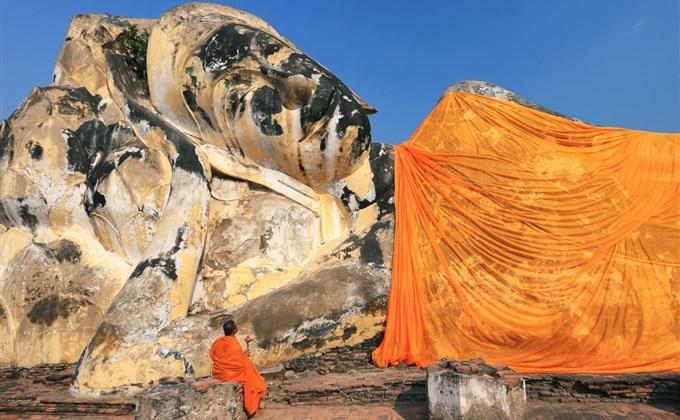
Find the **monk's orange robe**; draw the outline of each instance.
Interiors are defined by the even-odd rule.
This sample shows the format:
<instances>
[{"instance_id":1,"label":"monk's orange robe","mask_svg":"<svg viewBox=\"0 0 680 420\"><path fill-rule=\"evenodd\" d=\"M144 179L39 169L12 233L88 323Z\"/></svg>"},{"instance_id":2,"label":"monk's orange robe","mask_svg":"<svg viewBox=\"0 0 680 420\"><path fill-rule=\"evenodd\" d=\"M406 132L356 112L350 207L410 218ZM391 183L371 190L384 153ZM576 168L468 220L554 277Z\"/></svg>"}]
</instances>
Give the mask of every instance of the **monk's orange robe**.
<instances>
[{"instance_id":1,"label":"monk's orange robe","mask_svg":"<svg viewBox=\"0 0 680 420\"><path fill-rule=\"evenodd\" d=\"M243 351L241 346L237 339L233 336L222 336L214 341L211 347L210 354L212 361L212 376L222 381L228 381L239 382L243 385L244 393L244 403L246 412L250 416L254 415L258 408L261 400L266 391L265 381L249 358Z\"/></svg>"}]
</instances>

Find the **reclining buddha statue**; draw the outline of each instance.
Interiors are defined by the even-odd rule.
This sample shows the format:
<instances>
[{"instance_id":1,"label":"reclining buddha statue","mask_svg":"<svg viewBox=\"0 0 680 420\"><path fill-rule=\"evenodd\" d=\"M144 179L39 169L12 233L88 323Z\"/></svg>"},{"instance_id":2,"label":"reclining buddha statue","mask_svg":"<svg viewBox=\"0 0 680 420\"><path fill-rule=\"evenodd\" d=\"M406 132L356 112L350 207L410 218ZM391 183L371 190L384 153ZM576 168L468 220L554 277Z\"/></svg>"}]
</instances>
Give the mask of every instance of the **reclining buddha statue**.
<instances>
[{"instance_id":1,"label":"reclining buddha statue","mask_svg":"<svg viewBox=\"0 0 680 420\"><path fill-rule=\"evenodd\" d=\"M74 16L55 67L51 87L36 88L0 127L0 365L30 366L43 363L77 363L71 390L91 396L116 391L135 393L162 377L210 375L209 349L227 319L237 319L241 332L254 338L249 350L254 363L263 368L336 347L351 346L379 337L384 327L393 245L393 147L371 142L369 115L376 111L346 85L258 17L230 7L191 2L172 9L156 20L96 15ZM499 87L481 82L463 82L449 88L502 99L549 112Z\"/></svg>"}]
</instances>

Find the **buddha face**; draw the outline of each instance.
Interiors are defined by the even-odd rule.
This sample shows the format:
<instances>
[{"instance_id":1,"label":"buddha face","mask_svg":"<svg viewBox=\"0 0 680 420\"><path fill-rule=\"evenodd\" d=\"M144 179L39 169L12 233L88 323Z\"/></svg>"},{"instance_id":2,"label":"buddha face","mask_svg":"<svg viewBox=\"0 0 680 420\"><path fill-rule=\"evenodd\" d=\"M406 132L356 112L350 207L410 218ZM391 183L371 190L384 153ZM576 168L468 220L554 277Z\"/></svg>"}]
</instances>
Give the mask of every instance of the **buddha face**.
<instances>
[{"instance_id":1,"label":"buddha face","mask_svg":"<svg viewBox=\"0 0 680 420\"><path fill-rule=\"evenodd\" d=\"M238 23L228 23L216 30L195 53L193 65L188 68L190 76L185 87L191 93L205 90L203 79L210 79L212 84L213 115L197 115L196 119L206 119L208 124L219 127L232 151L247 157L262 166L280 171L309 185L322 185L346 177L354 171L366 156L370 141L370 125L367 114L375 111L360 100L354 93L329 71L286 41L261 29ZM201 114L202 108L195 107L193 114ZM185 92L185 98L190 106L191 96ZM196 77L197 72L209 77Z\"/></svg>"}]
</instances>

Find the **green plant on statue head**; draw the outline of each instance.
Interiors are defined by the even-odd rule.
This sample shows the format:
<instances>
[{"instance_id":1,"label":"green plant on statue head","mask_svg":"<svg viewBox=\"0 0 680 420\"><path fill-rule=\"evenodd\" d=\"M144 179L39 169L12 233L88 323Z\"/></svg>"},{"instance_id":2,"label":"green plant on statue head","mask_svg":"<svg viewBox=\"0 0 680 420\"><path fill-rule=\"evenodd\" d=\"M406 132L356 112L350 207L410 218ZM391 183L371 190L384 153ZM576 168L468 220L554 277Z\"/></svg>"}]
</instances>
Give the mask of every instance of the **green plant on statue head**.
<instances>
[{"instance_id":1,"label":"green plant on statue head","mask_svg":"<svg viewBox=\"0 0 680 420\"><path fill-rule=\"evenodd\" d=\"M145 29L140 29L135 23L127 26L118 38L121 44L123 51L127 58L128 62L132 69L140 79L144 80L147 78L146 71L146 60L147 48L149 37L149 32Z\"/></svg>"}]
</instances>

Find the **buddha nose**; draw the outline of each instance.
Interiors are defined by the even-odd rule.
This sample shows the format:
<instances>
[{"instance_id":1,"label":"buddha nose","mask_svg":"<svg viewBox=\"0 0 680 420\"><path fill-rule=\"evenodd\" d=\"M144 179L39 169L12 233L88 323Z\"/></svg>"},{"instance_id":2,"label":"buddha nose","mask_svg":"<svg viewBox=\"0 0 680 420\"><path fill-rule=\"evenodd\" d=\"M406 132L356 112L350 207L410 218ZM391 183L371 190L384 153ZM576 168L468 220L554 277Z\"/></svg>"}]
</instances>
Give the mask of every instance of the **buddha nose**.
<instances>
[{"instance_id":1,"label":"buddha nose","mask_svg":"<svg viewBox=\"0 0 680 420\"><path fill-rule=\"evenodd\" d=\"M331 116L338 104L338 90L336 85L330 82L330 80L322 76L316 86L311 97L308 101L306 105L301 108L301 121L303 128L307 128L311 125L315 123Z\"/></svg>"}]
</instances>

